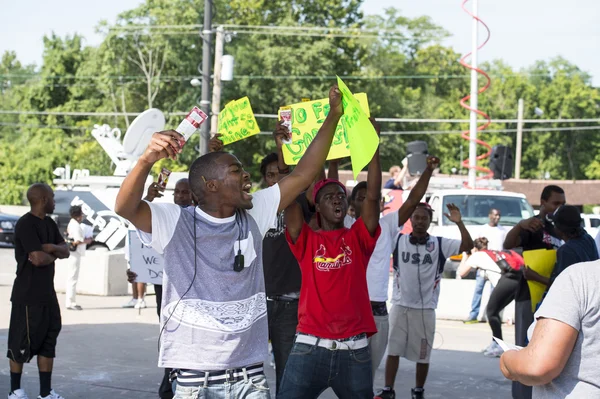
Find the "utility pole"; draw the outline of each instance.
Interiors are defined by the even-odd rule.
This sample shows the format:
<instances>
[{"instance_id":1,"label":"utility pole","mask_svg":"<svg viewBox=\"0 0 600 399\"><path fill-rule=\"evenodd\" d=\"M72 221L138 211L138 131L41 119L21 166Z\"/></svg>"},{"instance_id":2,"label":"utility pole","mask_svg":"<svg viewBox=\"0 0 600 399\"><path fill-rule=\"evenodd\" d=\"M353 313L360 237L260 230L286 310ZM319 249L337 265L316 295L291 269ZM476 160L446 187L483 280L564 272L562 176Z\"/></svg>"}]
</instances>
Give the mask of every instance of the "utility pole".
<instances>
[{"instance_id":1,"label":"utility pole","mask_svg":"<svg viewBox=\"0 0 600 399\"><path fill-rule=\"evenodd\" d=\"M518 113L517 132L516 145L515 168L515 179L520 179L521 158L522 154L522 146L523 130L524 108L524 101L522 98L518 100Z\"/></svg>"},{"instance_id":2,"label":"utility pole","mask_svg":"<svg viewBox=\"0 0 600 399\"><path fill-rule=\"evenodd\" d=\"M477 66L478 40L478 20L474 18L478 16L478 0L472 0L472 13L474 17L472 22L472 33L471 78L470 89L471 93L470 102L470 135L468 184L470 188L476 188L476 181L477 151L477 113L474 111L478 109L478 74L476 70Z\"/></svg>"},{"instance_id":3,"label":"utility pole","mask_svg":"<svg viewBox=\"0 0 600 399\"><path fill-rule=\"evenodd\" d=\"M213 81L212 104L212 111L210 128L211 135L218 133L218 114L220 113L221 93L221 81L222 59L224 44L224 31L222 26L219 26L216 31L215 44L214 74Z\"/></svg>"},{"instance_id":4,"label":"utility pole","mask_svg":"<svg viewBox=\"0 0 600 399\"><path fill-rule=\"evenodd\" d=\"M212 4L211 0L204 0L204 21L202 33L203 44L202 67L202 91L200 105L201 109L208 115L210 115L210 102L211 89L210 82L212 62L211 61L212 34ZM201 125L199 150L201 155L208 153L208 143L210 139L210 120L207 120Z\"/></svg>"}]
</instances>

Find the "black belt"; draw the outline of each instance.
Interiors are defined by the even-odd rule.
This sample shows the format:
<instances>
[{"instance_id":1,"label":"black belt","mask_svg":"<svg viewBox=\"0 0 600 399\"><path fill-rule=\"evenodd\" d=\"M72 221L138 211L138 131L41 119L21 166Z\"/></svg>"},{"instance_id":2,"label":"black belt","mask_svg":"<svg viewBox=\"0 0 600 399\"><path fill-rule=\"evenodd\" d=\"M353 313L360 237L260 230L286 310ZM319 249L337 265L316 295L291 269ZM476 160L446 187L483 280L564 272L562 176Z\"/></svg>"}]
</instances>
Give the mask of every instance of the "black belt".
<instances>
[{"instance_id":1,"label":"black belt","mask_svg":"<svg viewBox=\"0 0 600 399\"><path fill-rule=\"evenodd\" d=\"M281 295L275 295L267 297L267 300L275 301L290 302L295 302L299 300L298 298L292 298L287 296Z\"/></svg>"},{"instance_id":2,"label":"black belt","mask_svg":"<svg viewBox=\"0 0 600 399\"><path fill-rule=\"evenodd\" d=\"M260 374L264 374L264 368L262 363L242 368L214 371L209 371L205 372L197 370L189 370L185 369L177 371L177 384L182 386L193 387L205 386L215 384L222 384L226 382L235 382L244 380L246 378Z\"/></svg>"}]
</instances>

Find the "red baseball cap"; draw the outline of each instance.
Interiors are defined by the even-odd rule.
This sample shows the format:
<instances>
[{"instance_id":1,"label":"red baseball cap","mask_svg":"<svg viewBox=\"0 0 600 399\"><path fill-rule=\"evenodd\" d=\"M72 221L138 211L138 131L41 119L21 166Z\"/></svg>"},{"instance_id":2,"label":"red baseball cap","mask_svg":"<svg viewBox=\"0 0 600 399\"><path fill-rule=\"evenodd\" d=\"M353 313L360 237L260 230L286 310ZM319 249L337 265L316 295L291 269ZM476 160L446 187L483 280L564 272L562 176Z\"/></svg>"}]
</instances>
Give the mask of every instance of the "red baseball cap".
<instances>
[{"instance_id":1,"label":"red baseball cap","mask_svg":"<svg viewBox=\"0 0 600 399\"><path fill-rule=\"evenodd\" d=\"M333 179L325 179L318 181L315 185L313 191L313 203L317 204L316 203L316 199L319 191L325 186L329 184L336 184L343 189L344 193L347 194L347 191L345 186L339 180Z\"/></svg>"}]
</instances>

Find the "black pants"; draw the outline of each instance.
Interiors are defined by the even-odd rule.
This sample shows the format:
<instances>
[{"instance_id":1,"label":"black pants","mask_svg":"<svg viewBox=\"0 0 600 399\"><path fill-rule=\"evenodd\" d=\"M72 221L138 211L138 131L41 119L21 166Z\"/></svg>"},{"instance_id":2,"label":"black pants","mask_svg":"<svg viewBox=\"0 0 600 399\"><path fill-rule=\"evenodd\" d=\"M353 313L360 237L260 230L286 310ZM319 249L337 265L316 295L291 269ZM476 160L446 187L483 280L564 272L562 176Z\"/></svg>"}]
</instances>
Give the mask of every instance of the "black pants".
<instances>
[{"instance_id":1,"label":"black pants","mask_svg":"<svg viewBox=\"0 0 600 399\"><path fill-rule=\"evenodd\" d=\"M521 276L516 296L515 315L515 343L519 346L527 346L528 342L527 337L527 331L533 322L534 318L532 309L531 308L531 299L528 285L525 279ZM513 399L532 399L532 387L524 385L516 381L513 381L512 388L512 393Z\"/></svg>"},{"instance_id":2,"label":"black pants","mask_svg":"<svg viewBox=\"0 0 600 399\"><path fill-rule=\"evenodd\" d=\"M174 395L172 391L172 386L169 380L169 376L172 369L168 368L164 369L164 373L159 390L159 397L162 399L172 399ZM160 316L162 301L162 295L163 291L162 289L162 285L156 285L155 283L154 288L156 297L157 309L157 313L160 321Z\"/></svg>"},{"instance_id":3,"label":"black pants","mask_svg":"<svg viewBox=\"0 0 600 399\"><path fill-rule=\"evenodd\" d=\"M283 377L285 366L294 343L298 320L298 301L274 301L268 300L267 304L269 335L273 349L276 368L276 386L277 392L279 392L280 384Z\"/></svg>"},{"instance_id":4,"label":"black pants","mask_svg":"<svg viewBox=\"0 0 600 399\"><path fill-rule=\"evenodd\" d=\"M489 299L486 310L487 318L494 337L501 339L503 338L502 334L500 312L515 298L517 289L519 284L518 276L513 275L513 273L507 273L502 275L492 292Z\"/></svg>"}]
</instances>

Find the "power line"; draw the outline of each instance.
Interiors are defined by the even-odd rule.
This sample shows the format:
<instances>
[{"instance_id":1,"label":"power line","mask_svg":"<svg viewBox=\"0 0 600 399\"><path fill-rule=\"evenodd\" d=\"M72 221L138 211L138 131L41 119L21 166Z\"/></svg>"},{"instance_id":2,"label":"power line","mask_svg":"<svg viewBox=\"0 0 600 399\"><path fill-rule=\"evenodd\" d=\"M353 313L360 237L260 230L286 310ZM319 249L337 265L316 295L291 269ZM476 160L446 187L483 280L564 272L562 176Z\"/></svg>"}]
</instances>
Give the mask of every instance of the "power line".
<instances>
[{"instance_id":1,"label":"power line","mask_svg":"<svg viewBox=\"0 0 600 399\"><path fill-rule=\"evenodd\" d=\"M60 111L31 111L9 110L0 110L0 114L45 115L70 116L138 116L141 112L98 112ZM376 118L378 122L395 123L469 123L469 119L418 119L412 118ZM600 118L582 118L578 119L526 119L522 121L525 123L537 124L548 123L600 123ZM278 119L277 114L254 114L255 118ZM517 123L518 119L492 119L492 123ZM167 116L185 116L189 112L173 112L163 111Z\"/></svg>"},{"instance_id":2,"label":"power line","mask_svg":"<svg viewBox=\"0 0 600 399\"><path fill-rule=\"evenodd\" d=\"M57 125L32 124L5 122L0 122L0 126L4 126L28 128L43 128L56 129L79 130L93 130L93 127ZM600 125L595 126L562 127L544 128L526 128L522 130L525 132L550 132L571 131L575 132L586 131L600 130ZM462 130L432 130L416 131L391 131L381 132L381 135L422 135L445 134L458 134L462 133ZM484 133L512 133L517 131L517 129L494 129L485 131ZM261 131L259 135L272 135L272 132L265 131Z\"/></svg>"}]
</instances>

